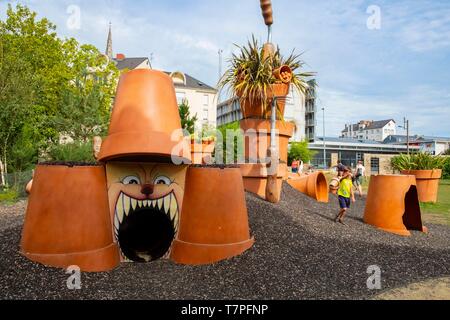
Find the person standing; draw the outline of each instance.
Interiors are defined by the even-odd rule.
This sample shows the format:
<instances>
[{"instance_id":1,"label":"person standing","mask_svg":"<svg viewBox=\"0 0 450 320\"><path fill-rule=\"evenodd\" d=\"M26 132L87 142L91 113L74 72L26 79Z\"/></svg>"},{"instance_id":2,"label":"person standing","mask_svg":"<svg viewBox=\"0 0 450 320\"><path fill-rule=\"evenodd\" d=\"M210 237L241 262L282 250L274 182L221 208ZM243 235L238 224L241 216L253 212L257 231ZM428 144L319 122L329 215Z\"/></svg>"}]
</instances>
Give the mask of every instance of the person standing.
<instances>
[{"instance_id":1,"label":"person standing","mask_svg":"<svg viewBox=\"0 0 450 320\"><path fill-rule=\"evenodd\" d=\"M360 199L361 198L363 197L362 186L363 180L366 176L366 170L364 166L362 161L358 161L355 174L355 187L357 190L359 194Z\"/></svg>"},{"instance_id":2,"label":"person standing","mask_svg":"<svg viewBox=\"0 0 450 320\"><path fill-rule=\"evenodd\" d=\"M296 174L299 173L299 161L296 159L294 159L291 165L292 173Z\"/></svg>"}]
</instances>

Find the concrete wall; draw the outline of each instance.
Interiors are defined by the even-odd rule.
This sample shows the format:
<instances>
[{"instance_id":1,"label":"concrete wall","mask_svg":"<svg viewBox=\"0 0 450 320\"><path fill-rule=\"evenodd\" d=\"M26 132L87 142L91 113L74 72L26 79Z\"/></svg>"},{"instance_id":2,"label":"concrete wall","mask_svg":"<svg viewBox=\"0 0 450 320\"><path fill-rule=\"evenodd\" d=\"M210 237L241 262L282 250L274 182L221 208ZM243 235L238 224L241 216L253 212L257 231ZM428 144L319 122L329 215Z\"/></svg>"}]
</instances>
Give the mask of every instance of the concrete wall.
<instances>
[{"instance_id":1,"label":"concrete wall","mask_svg":"<svg viewBox=\"0 0 450 320\"><path fill-rule=\"evenodd\" d=\"M365 154L364 157L364 165L366 169L366 174L369 176L375 174L377 174L377 172L372 172L371 164L372 160L372 159L377 158L379 159L379 174L382 175L387 175L395 173L391 165L391 159L397 155L374 154Z\"/></svg>"}]
</instances>

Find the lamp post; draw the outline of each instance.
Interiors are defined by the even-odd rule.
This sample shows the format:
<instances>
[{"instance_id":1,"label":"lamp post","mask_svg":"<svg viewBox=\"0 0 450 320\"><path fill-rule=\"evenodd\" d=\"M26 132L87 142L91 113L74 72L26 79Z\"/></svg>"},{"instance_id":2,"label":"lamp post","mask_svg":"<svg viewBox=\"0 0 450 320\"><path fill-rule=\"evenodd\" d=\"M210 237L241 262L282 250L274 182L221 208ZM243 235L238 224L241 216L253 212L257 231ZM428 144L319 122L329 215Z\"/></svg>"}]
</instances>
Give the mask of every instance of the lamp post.
<instances>
[{"instance_id":1,"label":"lamp post","mask_svg":"<svg viewBox=\"0 0 450 320\"><path fill-rule=\"evenodd\" d=\"M407 147L407 151L408 157L410 154L410 126L409 121L405 116L403 126L398 126L401 128L405 130L406 130L406 135Z\"/></svg>"},{"instance_id":2,"label":"lamp post","mask_svg":"<svg viewBox=\"0 0 450 320\"><path fill-rule=\"evenodd\" d=\"M325 107L322 108L323 114L323 157L324 169L326 169L326 144L325 137L326 133L325 122Z\"/></svg>"}]
</instances>

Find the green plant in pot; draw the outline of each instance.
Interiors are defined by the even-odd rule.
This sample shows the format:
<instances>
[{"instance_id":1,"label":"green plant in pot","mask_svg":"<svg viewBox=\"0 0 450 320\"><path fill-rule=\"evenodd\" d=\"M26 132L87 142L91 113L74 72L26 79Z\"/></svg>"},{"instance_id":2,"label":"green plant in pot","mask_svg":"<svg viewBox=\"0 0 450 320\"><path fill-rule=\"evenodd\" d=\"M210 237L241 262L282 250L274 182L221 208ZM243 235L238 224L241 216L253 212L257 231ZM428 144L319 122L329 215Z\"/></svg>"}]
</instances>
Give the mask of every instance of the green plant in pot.
<instances>
[{"instance_id":1,"label":"green plant in pot","mask_svg":"<svg viewBox=\"0 0 450 320\"><path fill-rule=\"evenodd\" d=\"M434 156L428 153L416 153L418 154L406 155L400 155L393 158L391 162L393 168L406 175L413 175L416 177L418 194L420 202L430 202L434 203L437 202L437 198L439 187L439 181L442 176L442 169L444 168L446 160L444 157Z\"/></svg>"},{"instance_id":2,"label":"green plant in pot","mask_svg":"<svg viewBox=\"0 0 450 320\"><path fill-rule=\"evenodd\" d=\"M233 54L230 61L231 66L224 74L219 83L219 87L221 90L225 88L234 96L239 97L243 118L257 118L270 119L271 113L271 106L274 96L279 97L286 97L289 92L291 83L300 93L305 94L309 86L307 82L308 78L314 75L314 73L301 71L305 63L300 59L300 55L293 52L286 58L281 54L279 47L273 54L268 54L262 45L253 36L246 46L236 46L240 49L238 54ZM277 118L283 121L285 104L285 99L279 99L277 102Z\"/></svg>"}]
</instances>

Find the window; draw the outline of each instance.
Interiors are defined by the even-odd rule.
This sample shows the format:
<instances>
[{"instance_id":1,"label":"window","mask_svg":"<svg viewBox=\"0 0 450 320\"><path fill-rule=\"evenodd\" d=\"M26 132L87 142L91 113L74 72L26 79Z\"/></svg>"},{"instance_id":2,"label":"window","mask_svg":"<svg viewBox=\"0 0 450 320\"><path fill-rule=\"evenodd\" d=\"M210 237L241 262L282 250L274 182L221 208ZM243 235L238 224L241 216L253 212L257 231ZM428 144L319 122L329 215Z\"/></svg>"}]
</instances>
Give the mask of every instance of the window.
<instances>
[{"instance_id":1,"label":"window","mask_svg":"<svg viewBox=\"0 0 450 320\"><path fill-rule=\"evenodd\" d=\"M209 106L209 95L203 95L203 105L205 106Z\"/></svg>"},{"instance_id":2,"label":"window","mask_svg":"<svg viewBox=\"0 0 450 320\"><path fill-rule=\"evenodd\" d=\"M184 102L182 101L186 99L186 94L183 92L176 92L177 103L180 105Z\"/></svg>"},{"instance_id":3,"label":"window","mask_svg":"<svg viewBox=\"0 0 450 320\"><path fill-rule=\"evenodd\" d=\"M208 121L209 119L209 111L206 107L204 110L203 108L203 119L204 121Z\"/></svg>"}]
</instances>

